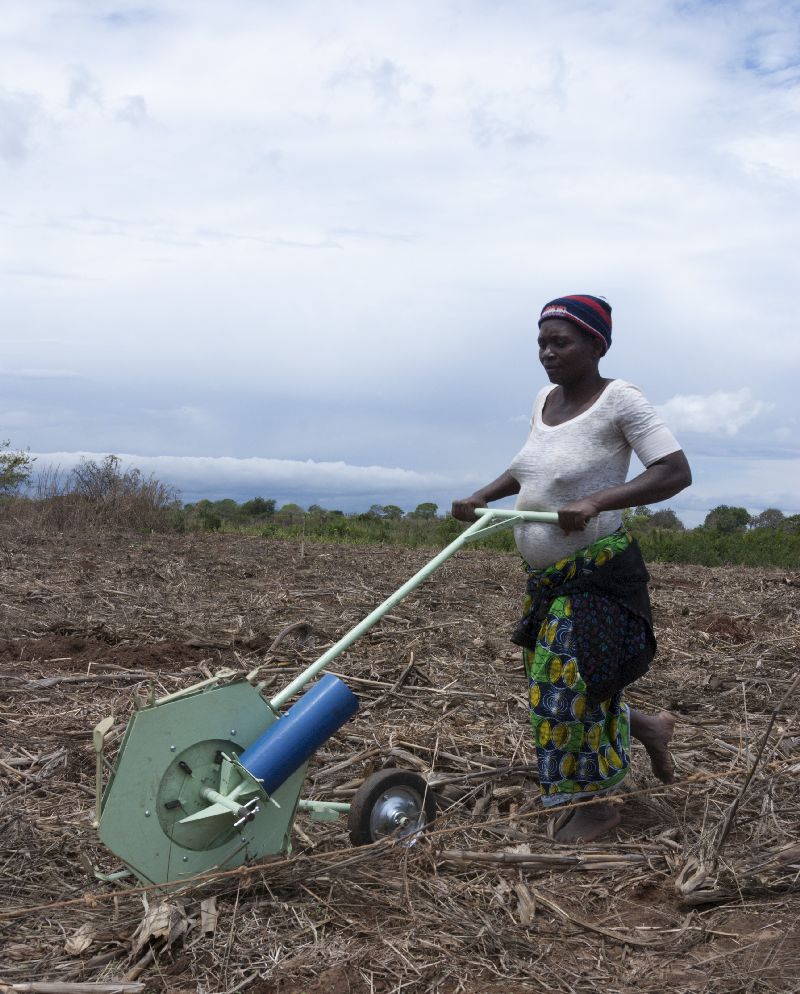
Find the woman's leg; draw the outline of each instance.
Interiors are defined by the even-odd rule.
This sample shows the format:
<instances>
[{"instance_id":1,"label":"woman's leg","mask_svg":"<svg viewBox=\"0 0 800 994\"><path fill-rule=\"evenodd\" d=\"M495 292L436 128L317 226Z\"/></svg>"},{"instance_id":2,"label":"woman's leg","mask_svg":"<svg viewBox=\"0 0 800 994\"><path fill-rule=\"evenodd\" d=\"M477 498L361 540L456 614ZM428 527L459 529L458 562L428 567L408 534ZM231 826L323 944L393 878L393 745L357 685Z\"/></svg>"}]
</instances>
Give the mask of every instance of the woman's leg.
<instances>
[{"instance_id":1,"label":"woman's leg","mask_svg":"<svg viewBox=\"0 0 800 994\"><path fill-rule=\"evenodd\" d=\"M588 842L605 835L620 823L620 815L616 805L599 799L624 779L629 766L630 736L628 710L620 693L590 709L587 702L586 689L571 648L571 608L567 597L554 599L539 632L535 650L525 649L523 655L528 678L531 726L536 746L543 805L566 812L567 805L573 814L553 833L557 842L573 842L580 838ZM578 803L583 799L591 800L586 804Z\"/></svg>"},{"instance_id":2,"label":"woman's leg","mask_svg":"<svg viewBox=\"0 0 800 994\"><path fill-rule=\"evenodd\" d=\"M653 715L631 708L629 710L631 735L643 744L650 758L654 775L664 783L674 783L674 768L668 747L674 729L675 717L667 711ZM554 834L555 841L568 844L581 840L589 842L601 837L619 825L621 817L615 805L607 802L595 802L588 804L577 804L571 807L572 815Z\"/></svg>"},{"instance_id":3,"label":"woman's leg","mask_svg":"<svg viewBox=\"0 0 800 994\"><path fill-rule=\"evenodd\" d=\"M675 717L666 710L654 715L630 708L630 731L632 736L642 743L649 755L654 775L665 784L673 783L675 779L674 765L668 747L674 731Z\"/></svg>"}]
</instances>

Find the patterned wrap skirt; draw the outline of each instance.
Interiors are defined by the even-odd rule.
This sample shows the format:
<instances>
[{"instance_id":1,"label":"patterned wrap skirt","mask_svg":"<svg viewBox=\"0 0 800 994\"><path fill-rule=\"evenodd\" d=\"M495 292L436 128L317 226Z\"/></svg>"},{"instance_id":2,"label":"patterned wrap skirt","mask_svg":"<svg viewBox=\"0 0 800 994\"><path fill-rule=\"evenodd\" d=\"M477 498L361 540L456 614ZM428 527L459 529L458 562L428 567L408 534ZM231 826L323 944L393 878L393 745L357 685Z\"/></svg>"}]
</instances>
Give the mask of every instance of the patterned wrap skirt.
<instances>
[{"instance_id":1,"label":"patterned wrap skirt","mask_svg":"<svg viewBox=\"0 0 800 994\"><path fill-rule=\"evenodd\" d=\"M523 658L528 681L531 725L535 745L542 801L545 806L554 806L578 799L596 796L617 786L627 774L630 766L630 729L629 710L623 699L623 692L617 693L590 709L587 702L586 685L580 673L580 661L574 654L571 600L570 596L560 596L553 599L538 632L535 649L523 649ZM626 532L615 532L577 553L584 561L601 565L631 542ZM541 572L546 575L549 570L563 572L565 560ZM531 609L527 597L524 611Z\"/></svg>"}]
</instances>

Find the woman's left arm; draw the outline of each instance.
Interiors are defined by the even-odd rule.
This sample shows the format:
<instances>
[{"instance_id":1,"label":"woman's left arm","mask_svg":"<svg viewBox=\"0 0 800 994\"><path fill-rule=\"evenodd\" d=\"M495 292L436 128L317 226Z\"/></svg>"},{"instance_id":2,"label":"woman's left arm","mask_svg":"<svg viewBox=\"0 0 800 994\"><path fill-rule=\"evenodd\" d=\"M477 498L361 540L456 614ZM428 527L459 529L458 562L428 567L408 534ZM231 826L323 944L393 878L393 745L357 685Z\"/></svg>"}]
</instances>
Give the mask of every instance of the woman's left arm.
<instances>
[{"instance_id":1,"label":"woman's left arm","mask_svg":"<svg viewBox=\"0 0 800 994\"><path fill-rule=\"evenodd\" d=\"M616 510L659 502L675 495L690 485L692 481L691 471L683 450L679 450L654 461L638 476L624 484L591 494L582 499L572 502L559 510L559 525L565 533L584 530L588 521L603 511Z\"/></svg>"}]
</instances>

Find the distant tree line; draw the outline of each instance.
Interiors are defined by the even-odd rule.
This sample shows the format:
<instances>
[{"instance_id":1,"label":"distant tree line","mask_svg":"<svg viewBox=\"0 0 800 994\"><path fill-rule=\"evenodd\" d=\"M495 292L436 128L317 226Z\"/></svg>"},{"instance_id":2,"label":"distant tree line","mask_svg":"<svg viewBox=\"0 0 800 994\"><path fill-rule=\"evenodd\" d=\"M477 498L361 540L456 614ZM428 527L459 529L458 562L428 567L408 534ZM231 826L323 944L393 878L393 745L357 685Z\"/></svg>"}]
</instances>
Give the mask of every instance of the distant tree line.
<instances>
[{"instance_id":1,"label":"distant tree line","mask_svg":"<svg viewBox=\"0 0 800 994\"><path fill-rule=\"evenodd\" d=\"M413 511L405 512L397 505L373 505L365 512L350 515L313 504L306 510L293 503L277 507L274 501L257 498L242 504L231 501L204 501L184 506L184 528L220 531L251 531L266 536L337 542L407 546L440 546L448 543L466 527L448 514L440 515L438 507L434 502L420 503ZM778 509L768 509L754 516L744 508L719 505L708 512L701 527L687 529L673 510L641 506L623 512L624 523L638 539L647 560L712 566L725 564L800 567L800 515L787 516ZM481 542L482 546L510 552L515 549L511 531L498 533Z\"/></svg>"},{"instance_id":2,"label":"distant tree line","mask_svg":"<svg viewBox=\"0 0 800 994\"><path fill-rule=\"evenodd\" d=\"M258 496L240 503L232 499L181 504L176 491L134 468L123 469L118 456L110 455L98 460L84 459L67 474L50 467L34 477L33 459L24 451L14 451L7 440L0 443L0 502L14 506L13 520L42 529L71 530L102 527L157 531L243 532L266 537L352 543L439 547L450 542L467 526L446 514L440 515L437 503L428 501L407 512L395 504L374 504L365 512L350 514L313 504L306 510L294 502L278 506L275 499ZM641 506L623 512L624 523L638 539L647 560L714 566L724 564L800 567L800 514L787 515L777 508L768 508L753 516L743 507L719 505L708 512L701 526L687 530L673 510ZM514 551L511 531L497 533L482 541L483 547Z\"/></svg>"},{"instance_id":3,"label":"distant tree line","mask_svg":"<svg viewBox=\"0 0 800 994\"><path fill-rule=\"evenodd\" d=\"M770 507L756 515L751 515L746 508L724 505L719 505L708 512L701 528L721 534L743 534L748 531L766 529L792 534L800 533L800 514L788 516L778 509ZM660 529L685 531L685 527L672 509L665 509L654 511L644 505L622 513L627 526L640 533Z\"/></svg>"},{"instance_id":4,"label":"distant tree line","mask_svg":"<svg viewBox=\"0 0 800 994\"><path fill-rule=\"evenodd\" d=\"M395 504L384 505L373 504L368 511L347 515L341 510L327 509L317 504L310 505L306 511L297 503L287 503L278 508L275 500L257 497L240 504L230 498L214 501L205 499L183 506L186 528L218 531L225 528L250 528L256 525L274 524L280 526L293 526L308 521L332 522L345 518L365 522L395 522L403 519L417 521L434 521L438 515L438 505L431 502L422 502L412 511L406 512Z\"/></svg>"},{"instance_id":5,"label":"distant tree line","mask_svg":"<svg viewBox=\"0 0 800 994\"><path fill-rule=\"evenodd\" d=\"M647 507L638 507L622 514L626 524L637 538L647 561L662 561L711 566L728 564L736 565L800 567L800 514L786 516L780 509L770 508L752 516L745 508L720 504L708 512L702 526L687 530L670 509L654 511Z\"/></svg>"}]
</instances>

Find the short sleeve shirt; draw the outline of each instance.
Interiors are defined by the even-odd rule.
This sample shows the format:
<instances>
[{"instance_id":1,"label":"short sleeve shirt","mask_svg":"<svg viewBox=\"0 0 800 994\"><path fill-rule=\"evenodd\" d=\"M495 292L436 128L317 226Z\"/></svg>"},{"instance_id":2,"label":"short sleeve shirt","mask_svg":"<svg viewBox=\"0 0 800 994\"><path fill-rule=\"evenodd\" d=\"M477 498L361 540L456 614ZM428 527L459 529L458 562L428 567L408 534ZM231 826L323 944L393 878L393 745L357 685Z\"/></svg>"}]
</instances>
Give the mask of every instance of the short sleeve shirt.
<instances>
[{"instance_id":1,"label":"short sleeve shirt","mask_svg":"<svg viewBox=\"0 0 800 994\"><path fill-rule=\"evenodd\" d=\"M516 504L517 509L555 511L569 503L626 482L633 451L646 467L669 454L680 450L681 446L639 388L623 380L616 379L611 381L591 407L574 418L557 426L547 426L541 418L546 398L555 385L549 385L540 391L535 401L527 440L510 465L510 473L521 485ZM533 568L543 568L565 558L617 529L621 523L621 510L602 512L588 523L585 531L565 535L557 525L526 522L515 526L515 539L520 553Z\"/></svg>"}]
</instances>

